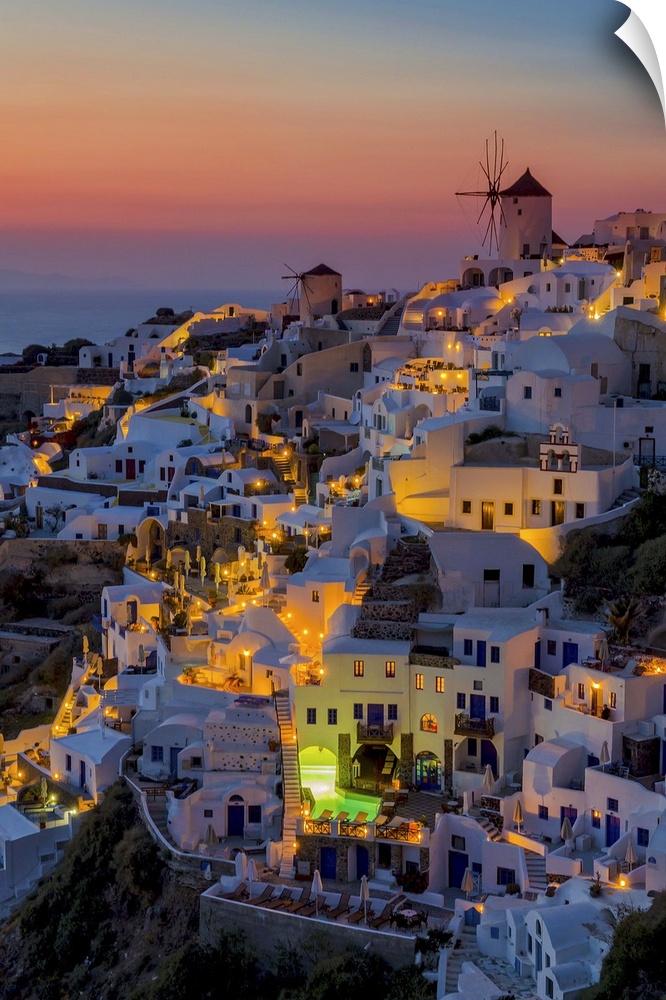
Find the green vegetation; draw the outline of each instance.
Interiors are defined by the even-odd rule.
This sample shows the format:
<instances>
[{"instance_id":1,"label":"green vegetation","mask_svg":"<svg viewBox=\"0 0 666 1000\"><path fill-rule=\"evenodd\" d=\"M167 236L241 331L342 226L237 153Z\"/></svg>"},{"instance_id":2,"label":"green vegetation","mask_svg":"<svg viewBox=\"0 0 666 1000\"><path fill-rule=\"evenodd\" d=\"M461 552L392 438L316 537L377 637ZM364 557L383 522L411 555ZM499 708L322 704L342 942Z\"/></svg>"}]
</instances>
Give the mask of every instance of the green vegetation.
<instances>
[{"instance_id":1,"label":"green vegetation","mask_svg":"<svg viewBox=\"0 0 666 1000\"><path fill-rule=\"evenodd\" d=\"M308 556L307 549L303 547L297 547L291 552L290 552L285 561L285 567L290 574L301 572L306 564Z\"/></svg>"},{"instance_id":2,"label":"green vegetation","mask_svg":"<svg viewBox=\"0 0 666 1000\"><path fill-rule=\"evenodd\" d=\"M644 911L619 908L618 920L610 950L604 959L599 983L583 992L583 1000L663 1000L666 995L666 957L663 947L663 942L666 931L666 893L660 893L655 896L650 910Z\"/></svg>"},{"instance_id":3,"label":"green vegetation","mask_svg":"<svg viewBox=\"0 0 666 1000\"><path fill-rule=\"evenodd\" d=\"M666 496L649 490L642 497L639 503L618 525L614 535L592 527L569 532L564 540L560 556L552 566L553 575L566 581L567 594L574 600L575 609L582 614L605 612L623 640L628 638L631 626L642 610L642 602L650 596L663 595L666 588ZM628 611L631 620L626 628L621 620Z\"/></svg>"}]
</instances>

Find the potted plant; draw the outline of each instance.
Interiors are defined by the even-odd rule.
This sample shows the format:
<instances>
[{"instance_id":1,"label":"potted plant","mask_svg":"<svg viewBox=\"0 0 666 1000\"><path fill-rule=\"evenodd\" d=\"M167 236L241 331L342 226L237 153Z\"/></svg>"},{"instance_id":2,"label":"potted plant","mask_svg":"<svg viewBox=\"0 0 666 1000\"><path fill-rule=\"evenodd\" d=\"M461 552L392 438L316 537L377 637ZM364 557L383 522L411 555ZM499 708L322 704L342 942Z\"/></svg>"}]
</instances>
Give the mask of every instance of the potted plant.
<instances>
[{"instance_id":1,"label":"potted plant","mask_svg":"<svg viewBox=\"0 0 666 1000\"><path fill-rule=\"evenodd\" d=\"M596 898L600 896L602 892L602 888L601 884L600 875L598 871L596 877L590 885L589 891L591 897Z\"/></svg>"}]
</instances>

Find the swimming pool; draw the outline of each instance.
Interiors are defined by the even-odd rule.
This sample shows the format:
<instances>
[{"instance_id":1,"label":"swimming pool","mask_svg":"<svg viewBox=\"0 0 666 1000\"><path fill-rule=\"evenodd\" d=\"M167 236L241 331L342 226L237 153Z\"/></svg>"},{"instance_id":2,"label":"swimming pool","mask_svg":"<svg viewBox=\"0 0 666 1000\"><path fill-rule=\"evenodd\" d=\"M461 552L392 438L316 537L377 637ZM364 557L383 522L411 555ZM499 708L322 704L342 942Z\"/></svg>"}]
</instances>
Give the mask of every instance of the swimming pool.
<instances>
[{"instance_id":1,"label":"swimming pool","mask_svg":"<svg viewBox=\"0 0 666 1000\"><path fill-rule=\"evenodd\" d=\"M300 765L302 787L311 789L315 800L314 817L319 816L325 809L330 809L335 817L340 810L348 811L351 820L360 812L368 813L368 821L372 821L376 816L379 810L381 800L377 797L335 791L336 766L323 765Z\"/></svg>"}]
</instances>

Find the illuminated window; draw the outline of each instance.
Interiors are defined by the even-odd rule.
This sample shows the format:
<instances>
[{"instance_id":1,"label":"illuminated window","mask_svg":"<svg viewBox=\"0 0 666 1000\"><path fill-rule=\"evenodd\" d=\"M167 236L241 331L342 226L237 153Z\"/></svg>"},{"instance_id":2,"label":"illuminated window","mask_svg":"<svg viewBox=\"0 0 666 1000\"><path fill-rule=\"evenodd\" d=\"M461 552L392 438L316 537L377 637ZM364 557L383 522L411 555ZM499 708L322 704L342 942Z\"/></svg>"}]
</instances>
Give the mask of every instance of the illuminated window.
<instances>
[{"instance_id":1,"label":"illuminated window","mask_svg":"<svg viewBox=\"0 0 666 1000\"><path fill-rule=\"evenodd\" d=\"M385 666L385 673L386 677L393 678L395 677L395 661L386 661Z\"/></svg>"},{"instance_id":2,"label":"illuminated window","mask_svg":"<svg viewBox=\"0 0 666 1000\"><path fill-rule=\"evenodd\" d=\"M445 680L444 676L436 676L435 681L435 687L436 693L445 693Z\"/></svg>"},{"instance_id":3,"label":"illuminated window","mask_svg":"<svg viewBox=\"0 0 666 1000\"><path fill-rule=\"evenodd\" d=\"M415 688L418 690L423 690L424 686L424 675L421 673L416 673L415 676Z\"/></svg>"},{"instance_id":4,"label":"illuminated window","mask_svg":"<svg viewBox=\"0 0 666 1000\"><path fill-rule=\"evenodd\" d=\"M462 514L472 514L472 500L462 500L461 507Z\"/></svg>"},{"instance_id":5,"label":"illuminated window","mask_svg":"<svg viewBox=\"0 0 666 1000\"><path fill-rule=\"evenodd\" d=\"M423 716L422 715L420 727L422 731L430 733L437 733L438 729L437 719L432 714L427 714Z\"/></svg>"},{"instance_id":6,"label":"illuminated window","mask_svg":"<svg viewBox=\"0 0 666 1000\"><path fill-rule=\"evenodd\" d=\"M592 827L596 829L600 829L601 825L601 812L597 810L592 810L591 818L592 820Z\"/></svg>"},{"instance_id":7,"label":"illuminated window","mask_svg":"<svg viewBox=\"0 0 666 1000\"><path fill-rule=\"evenodd\" d=\"M364 677L364 660L354 660L354 677Z\"/></svg>"},{"instance_id":8,"label":"illuminated window","mask_svg":"<svg viewBox=\"0 0 666 1000\"><path fill-rule=\"evenodd\" d=\"M533 499L531 502L531 512L533 516L541 516L541 500L537 499Z\"/></svg>"},{"instance_id":9,"label":"illuminated window","mask_svg":"<svg viewBox=\"0 0 666 1000\"><path fill-rule=\"evenodd\" d=\"M609 706L612 710L617 708L617 695L615 691L609 693Z\"/></svg>"},{"instance_id":10,"label":"illuminated window","mask_svg":"<svg viewBox=\"0 0 666 1000\"><path fill-rule=\"evenodd\" d=\"M311 591L311 599L313 603L319 603L320 597L319 591L315 590Z\"/></svg>"}]
</instances>

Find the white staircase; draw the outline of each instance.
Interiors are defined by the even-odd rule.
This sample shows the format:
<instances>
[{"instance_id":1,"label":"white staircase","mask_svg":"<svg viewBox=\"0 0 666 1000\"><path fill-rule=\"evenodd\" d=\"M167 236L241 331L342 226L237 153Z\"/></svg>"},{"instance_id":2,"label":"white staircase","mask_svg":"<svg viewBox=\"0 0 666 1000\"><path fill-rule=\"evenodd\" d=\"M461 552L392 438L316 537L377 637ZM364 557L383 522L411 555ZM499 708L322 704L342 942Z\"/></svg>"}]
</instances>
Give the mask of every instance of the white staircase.
<instances>
[{"instance_id":1,"label":"white staircase","mask_svg":"<svg viewBox=\"0 0 666 1000\"><path fill-rule=\"evenodd\" d=\"M281 739L282 769L284 805L283 828L283 850L279 875L289 879L295 875L294 858L294 845L296 838L296 823L301 814L301 788L296 735L292 720L290 699L287 692L276 692L275 701L277 718Z\"/></svg>"},{"instance_id":2,"label":"white staircase","mask_svg":"<svg viewBox=\"0 0 666 1000\"><path fill-rule=\"evenodd\" d=\"M544 892L548 886L548 878L546 872L546 862L544 857L525 848L524 853L526 863L528 878L528 888L531 893L536 894Z\"/></svg>"},{"instance_id":3,"label":"white staircase","mask_svg":"<svg viewBox=\"0 0 666 1000\"><path fill-rule=\"evenodd\" d=\"M56 738L68 735L69 730L73 723L73 710L77 695L72 685L70 685L61 703L51 727L51 737Z\"/></svg>"},{"instance_id":4,"label":"white staircase","mask_svg":"<svg viewBox=\"0 0 666 1000\"><path fill-rule=\"evenodd\" d=\"M493 841L497 841L501 839L501 833L493 823L484 816L477 816L476 819L477 823L481 826L488 836L489 839Z\"/></svg>"},{"instance_id":5,"label":"white staircase","mask_svg":"<svg viewBox=\"0 0 666 1000\"><path fill-rule=\"evenodd\" d=\"M460 939L461 943L459 947L450 950L447 957L446 988L446 993L458 993L458 979L463 963L473 961L481 955L477 943L475 926L463 926Z\"/></svg>"},{"instance_id":6,"label":"white staircase","mask_svg":"<svg viewBox=\"0 0 666 1000\"><path fill-rule=\"evenodd\" d=\"M367 593L371 588L371 583L365 578L362 580L357 582L355 588L351 604L357 606L362 605L363 599Z\"/></svg>"}]
</instances>

